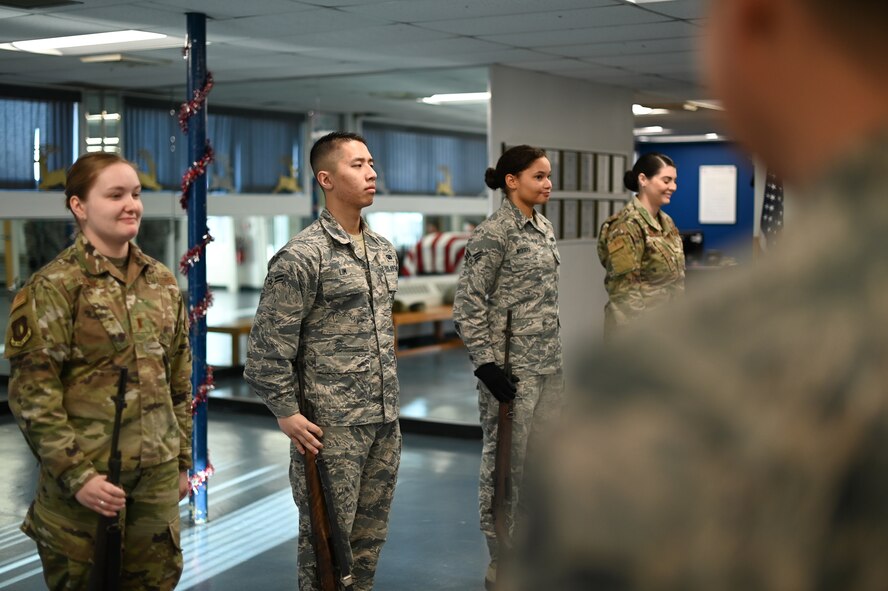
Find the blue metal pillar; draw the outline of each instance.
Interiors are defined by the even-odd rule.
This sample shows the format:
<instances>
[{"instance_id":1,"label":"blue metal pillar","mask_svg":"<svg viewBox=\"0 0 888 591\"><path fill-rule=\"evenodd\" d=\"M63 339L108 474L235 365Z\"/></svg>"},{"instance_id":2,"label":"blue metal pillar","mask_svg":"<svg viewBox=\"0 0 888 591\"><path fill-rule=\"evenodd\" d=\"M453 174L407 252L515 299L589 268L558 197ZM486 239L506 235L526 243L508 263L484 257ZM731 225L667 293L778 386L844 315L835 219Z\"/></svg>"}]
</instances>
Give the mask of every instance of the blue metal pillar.
<instances>
[{"instance_id":1,"label":"blue metal pillar","mask_svg":"<svg viewBox=\"0 0 888 591\"><path fill-rule=\"evenodd\" d=\"M195 91L203 88L207 79L206 52L206 15L201 13L187 13L187 60L188 68L186 101L191 100ZM189 249L201 243L207 231L207 211L206 204L208 184L207 175L203 174L194 180L189 189L188 208L188 239ZM206 316L201 314L191 328L191 344L193 360L192 392L196 395L206 378ZM197 406L193 419L192 454L193 462L193 474L205 471L208 465L207 438L207 402ZM188 121L188 151L190 163L199 162L205 154L207 129L207 104ZM192 310L203 302L207 293L206 266L206 257L202 256L188 271L189 305ZM205 523L208 519L207 482L204 481L190 499L192 522L196 524Z\"/></svg>"}]
</instances>

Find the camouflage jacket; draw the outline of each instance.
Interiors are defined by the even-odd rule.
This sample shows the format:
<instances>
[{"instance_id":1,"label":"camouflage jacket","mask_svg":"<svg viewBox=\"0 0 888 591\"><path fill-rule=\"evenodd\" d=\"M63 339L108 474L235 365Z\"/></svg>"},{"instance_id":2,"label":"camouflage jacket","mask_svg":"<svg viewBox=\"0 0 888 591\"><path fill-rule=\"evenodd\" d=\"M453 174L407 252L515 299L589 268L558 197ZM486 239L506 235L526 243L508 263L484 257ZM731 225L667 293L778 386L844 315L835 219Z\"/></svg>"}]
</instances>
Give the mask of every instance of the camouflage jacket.
<instances>
[{"instance_id":1,"label":"camouflage jacket","mask_svg":"<svg viewBox=\"0 0 888 591\"><path fill-rule=\"evenodd\" d=\"M560 259L551 223L536 211L533 219L527 219L510 200L505 198L500 208L476 228L467 246L463 269L458 284L454 304L454 318L457 331L465 343L475 368L492 361L502 366L504 354L504 331L508 309L513 311L510 360L515 368L533 374L548 374L562 371L562 358L558 298L558 288Z\"/></svg>"},{"instance_id":2,"label":"camouflage jacket","mask_svg":"<svg viewBox=\"0 0 888 591\"><path fill-rule=\"evenodd\" d=\"M337 426L389 422L399 418L399 388L395 361L392 304L397 285L398 264L394 247L381 236L369 230L362 219L363 233L369 262L329 211L324 210L318 219L286 244L271 260L250 336L244 377L276 417L283 418L299 412L298 391L300 379L304 387L305 400L313 412L308 414L317 424Z\"/></svg>"},{"instance_id":3,"label":"camouflage jacket","mask_svg":"<svg viewBox=\"0 0 888 591\"><path fill-rule=\"evenodd\" d=\"M587 349L570 418L547 443L546 457L559 457L535 478L541 493L527 506L534 546L516 558L528 575L516 588L529 590L570 580L570 589L593 588L605 580L607 588L703 591L795 590L850 591L888 588L888 405L886 401L888 337L888 248L888 202L884 177L888 161L888 128L881 137L838 160L828 175L809 178L808 187L796 187L799 201L777 247L759 261L702 288L662 314L602 350Z\"/></svg>"},{"instance_id":4,"label":"camouflage jacket","mask_svg":"<svg viewBox=\"0 0 888 591\"><path fill-rule=\"evenodd\" d=\"M6 338L6 355L10 360L9 404L28 443L46 470L73 494L97 472L107 471L119 367L129 368L120 440L123 471L152 466L178 458L181 470L191 467L191 359L184 303L174 276L168 269L132 244L125 277L109 260L97 252L81 233L72 245L33 275L13 301Z\"/></svg>"},{"instance_id":5,"label":"camouflage jacket","mask_svg":"<svg viewBox=\"0 0 888 591\"><path fill-rule=\"evenodd\" d=\"M681 237L671 217L661 210L655 220L637 198L633 197L624 209L606 220L599 234L598 245L598 255L606 271L605 286L609 295L609 301L605 307L606 330L611 330L614 326L625 325L648 309L668 301L684 291L685 263Z\"/></svg>"}]
</instances>

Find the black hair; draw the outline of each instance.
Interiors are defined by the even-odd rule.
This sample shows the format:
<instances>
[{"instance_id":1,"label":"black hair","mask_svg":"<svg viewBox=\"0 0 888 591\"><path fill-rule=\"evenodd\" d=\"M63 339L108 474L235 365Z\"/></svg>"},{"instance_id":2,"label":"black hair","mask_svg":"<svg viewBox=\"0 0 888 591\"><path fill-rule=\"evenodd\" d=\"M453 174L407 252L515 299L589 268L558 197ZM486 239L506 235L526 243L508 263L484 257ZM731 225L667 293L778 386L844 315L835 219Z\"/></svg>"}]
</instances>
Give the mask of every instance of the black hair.
<instances>
[{"instance_id":1,"label":"black hair","mask_svg":"<svg viewBox=\"0 0 888 591\"><path fill-rule=\"evenodd\" d=\"M652 152L645 154L638 159L631 170L626 172L624 176L624 185L626 189L635 193L639 192L639 183L638 178L640 174L644 174L648 178L654 177L663 167L668 166L675 167L673 160L664 154Z\"/></svg>"},{"instance_id":2,"label":"black hair","mask_svg":"<svg viewBox=\"0 0 888 591\"><path fill-rule=\"evenodd\" d=\"M530 167L532 163L540 158L547 157L544 150L527 145L519 145L506 150L499 158L495 168L488 168L485 172L485 183L489 188L506 190L506 184L505 179L506 175L517 175Z\"/></svg>"},{"instance_id":3,"label":"black hair","mask_svg":"<svg viewBox=\"0 0 888 591\"><path fill-rule=\"evenodd\" d=\"M316 141L313 146L310 152L310 164L314 175L318 174L322 162L343 143L351 141L361 142L366 146L367 142L361 135L350 132L343 132L336 131L327 134Z\"/></svg>"}]
</instances>

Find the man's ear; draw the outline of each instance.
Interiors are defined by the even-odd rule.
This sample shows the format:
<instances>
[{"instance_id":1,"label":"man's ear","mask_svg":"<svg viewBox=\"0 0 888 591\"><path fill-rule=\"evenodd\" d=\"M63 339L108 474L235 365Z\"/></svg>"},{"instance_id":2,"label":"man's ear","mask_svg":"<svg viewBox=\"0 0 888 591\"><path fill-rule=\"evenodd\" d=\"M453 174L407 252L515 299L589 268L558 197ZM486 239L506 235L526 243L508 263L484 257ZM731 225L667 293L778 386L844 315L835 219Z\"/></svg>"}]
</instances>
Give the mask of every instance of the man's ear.
<instances>
[{"instance_id":1,"label":"man's ear","mask_svg":"<svg viewBox=\"0 0 888 591\"><path fill-rule=\"evenodd\" d=\"M328 190L332 189L333 185L332 178L329 172L325 171L321 171L316 174L316 179L318 183L323 189Z\"/></svg>"}]
</instances>

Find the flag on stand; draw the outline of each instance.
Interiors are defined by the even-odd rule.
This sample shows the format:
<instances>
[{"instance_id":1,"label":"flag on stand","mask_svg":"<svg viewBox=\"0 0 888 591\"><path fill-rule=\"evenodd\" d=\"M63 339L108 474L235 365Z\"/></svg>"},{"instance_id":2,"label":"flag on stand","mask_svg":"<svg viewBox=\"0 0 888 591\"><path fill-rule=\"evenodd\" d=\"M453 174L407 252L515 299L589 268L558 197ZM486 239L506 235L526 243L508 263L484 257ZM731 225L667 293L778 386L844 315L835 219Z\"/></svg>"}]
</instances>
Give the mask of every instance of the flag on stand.
<instances>
[{"instance_id":1,"label":"flag on stand","mask_svg":"<svg viewBox=\"0 0 888 591\"><path fill-rule=\"evenodd\" d=\"M782 182L777 176L769 172L766 176L766 182L761 219L761 234L765 240L765 247L770 248L776 246L783 228L784 212L784 195Z\"/></svg>"}]
</instances>

